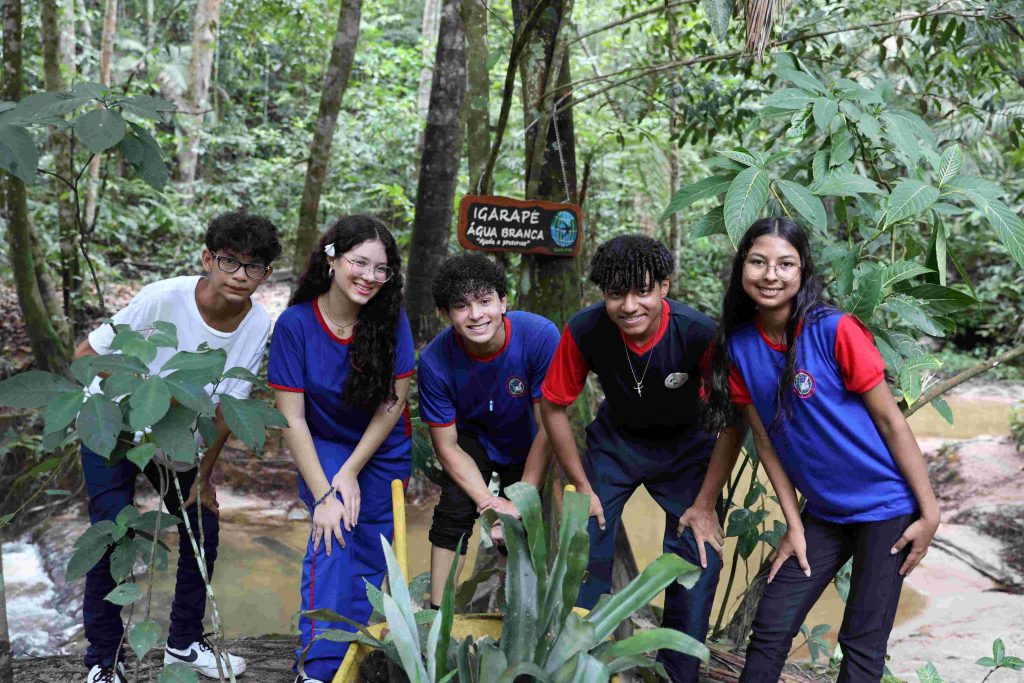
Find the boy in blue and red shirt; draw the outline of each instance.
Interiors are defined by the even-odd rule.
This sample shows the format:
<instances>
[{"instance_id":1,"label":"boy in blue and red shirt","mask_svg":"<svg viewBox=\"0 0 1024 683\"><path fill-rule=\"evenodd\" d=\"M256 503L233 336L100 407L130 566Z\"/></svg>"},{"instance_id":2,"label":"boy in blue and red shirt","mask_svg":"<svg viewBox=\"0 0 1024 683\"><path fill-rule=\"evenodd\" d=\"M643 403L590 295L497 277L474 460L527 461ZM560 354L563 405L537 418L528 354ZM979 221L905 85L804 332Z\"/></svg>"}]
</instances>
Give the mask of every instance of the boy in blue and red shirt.
<instances>
[{"instance_id":1,"label":"boy in blue and red shirt","mask_svg":"<svg viewBox=\"0 0 1024 683\"><path fill-rule=\"evenodd\" d=\"M550 453L538 411L542 383L559 339L557 328L547 319L529 312L508 311L504 269L481 254L464 254L448 259L433 280L433 293L437 308L452 325L432 340L420 354L418 376L421 418L430 428L431 439L444 471L441 498L435 510L429 537L431 542L431 603L440 605L445 579L460 540L470 537L476 519L485 508L518 516L515 506L501 495L507 485L520 481L539 487L548 468ZM499 496L493 495L487 485L496 471L500 482ZM460 572L468 544L461 545Z\"/></svg>"}]
</instances>

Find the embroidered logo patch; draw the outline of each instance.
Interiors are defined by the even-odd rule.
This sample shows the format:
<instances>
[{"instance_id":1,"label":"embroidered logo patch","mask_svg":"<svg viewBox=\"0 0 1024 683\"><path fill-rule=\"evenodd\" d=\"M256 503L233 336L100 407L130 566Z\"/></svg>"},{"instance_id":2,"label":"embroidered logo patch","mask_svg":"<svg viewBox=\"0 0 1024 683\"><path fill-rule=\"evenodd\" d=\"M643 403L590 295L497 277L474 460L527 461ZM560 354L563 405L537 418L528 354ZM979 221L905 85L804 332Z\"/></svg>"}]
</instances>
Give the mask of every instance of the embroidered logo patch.
<instances>
[{"instance_id":1,"label":"embroidered logo patch","mask_svg":"<svg viewBox=\"0 0 1024 683\"><path fill-rule=\"evenodd\" d=\"M814 394L816 388L816 384L812 375L807 370L798 370L794 376L793 385L794 390L800 397L804 399L808 398Z\"/></svg>"},{"instance_id":2,"label":"embroidered logo patch","mask_svg":"<svg viewBox=\"0 0 1024 683\"><path fill-rule=\"evenodd\" d=\"M520 378L516 376L512 376L507 381L506 385L508 393L512 396L517 398L523 395L526 391L526 383Z\"/></svg>"}]
</instances>

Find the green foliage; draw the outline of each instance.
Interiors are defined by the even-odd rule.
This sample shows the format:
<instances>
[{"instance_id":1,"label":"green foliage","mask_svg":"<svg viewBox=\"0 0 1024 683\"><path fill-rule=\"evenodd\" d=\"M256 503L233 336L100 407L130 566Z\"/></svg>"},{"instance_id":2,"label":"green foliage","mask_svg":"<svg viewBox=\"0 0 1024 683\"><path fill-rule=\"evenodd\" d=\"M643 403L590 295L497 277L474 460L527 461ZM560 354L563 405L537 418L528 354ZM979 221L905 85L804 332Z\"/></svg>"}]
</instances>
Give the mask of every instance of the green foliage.
<instances>
[{"instance_id":1,"label":"green foliage","mask_svg":"<svg viewBox=\"0 0 1024 683\"><path fill-rule=\"evenodd\" d=\"M642 666L664 672L656 662L638 655L657 649L673 649L708 660L708 648L678 631L660 628L638 633L622 641L608 640L617 626L675 580L690 586L700 573L697 568L674 555L664 554L615 595L602 597L595 609L584 618L572 611L584 574L590 546L586 528L590 497L574 492L565 492L557 545L550 556L536 488L519 482L506 490L522 514L522 520L501 515L509 555L506 576L507 607L501 640L467 638L461 643L450 642L455 600L454 581L455 561L449 573L440 610L413 614L409 591L388 542L381 538L388 564L388 582L392 593L378 596L390 630L383 640L377 639L362 627L326 610L307 613L309 617L353 624L357 632L328 630L316 637L358 642L381 650L402 667L413 683L445 681L458 674L459 680L502 681L524 674L556 683L578 680L608 681L613 673Z\"/></svg>"}]
</instances>

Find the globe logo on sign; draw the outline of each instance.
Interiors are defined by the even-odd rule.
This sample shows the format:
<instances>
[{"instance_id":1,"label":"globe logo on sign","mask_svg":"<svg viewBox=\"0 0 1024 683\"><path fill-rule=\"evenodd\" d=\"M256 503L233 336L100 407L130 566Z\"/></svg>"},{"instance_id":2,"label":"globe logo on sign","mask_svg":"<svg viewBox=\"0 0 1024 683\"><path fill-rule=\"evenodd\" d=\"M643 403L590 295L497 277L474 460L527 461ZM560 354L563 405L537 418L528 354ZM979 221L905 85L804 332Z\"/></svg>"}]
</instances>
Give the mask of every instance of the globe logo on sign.
<instances>
[{"instance_id":1,"label":"globe logo on sign","mask_svg":"<svg viewBox=\"0 0 1024 683\"><path fill-rule=\"evenodd\" d=\"M550 231L553 241L560 247L572 247L577 240L578 230L576 216L570 211L563 210L556 213L553 218L550 225Z\"/></svg>"}]
</instances>

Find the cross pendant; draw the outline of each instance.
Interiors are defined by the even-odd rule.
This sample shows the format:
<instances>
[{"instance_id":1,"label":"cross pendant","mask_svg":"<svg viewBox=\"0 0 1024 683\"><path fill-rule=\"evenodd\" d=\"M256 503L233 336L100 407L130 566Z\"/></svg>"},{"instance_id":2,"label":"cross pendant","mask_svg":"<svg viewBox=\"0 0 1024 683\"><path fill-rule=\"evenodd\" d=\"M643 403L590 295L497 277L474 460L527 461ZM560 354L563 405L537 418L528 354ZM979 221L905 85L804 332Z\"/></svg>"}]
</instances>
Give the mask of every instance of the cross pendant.
<instances>
[{"instance_id":1,"label":"cross pendant","mask_svg":"<svg viewBox=\"0 0 1024 683\"><path fill-rule=\"evenodd\" d=\"M637 392L639 397L642 397L642 391L643 383L638 381L634 388Z\"/></svg>"}]
</instances>

